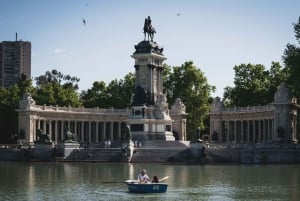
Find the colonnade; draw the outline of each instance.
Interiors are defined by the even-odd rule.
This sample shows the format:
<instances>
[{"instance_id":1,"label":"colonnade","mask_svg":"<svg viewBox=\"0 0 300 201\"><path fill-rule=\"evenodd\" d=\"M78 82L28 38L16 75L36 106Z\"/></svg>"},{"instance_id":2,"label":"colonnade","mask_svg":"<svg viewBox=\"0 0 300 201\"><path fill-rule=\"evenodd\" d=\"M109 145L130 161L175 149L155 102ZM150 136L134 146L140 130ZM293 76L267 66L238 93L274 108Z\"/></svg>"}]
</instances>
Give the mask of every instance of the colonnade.
<instances>
[{"instance_id":1,"label":"colonnade","mask_svg":"<svg viewBox=\"0 0 300 201\"><path fill-rule=\"evenodd\" d=\"M232 120L222 121L221 135L217 136L212 136L212 140L216 140L220 142L224 142L247 143L271 143L274 138L273 134L274 128L274 121L271 117L270 119L264 119L242 120Z\"/></svg>"},{"instance_id":2,"label":"colonnade","mask_svg":"<svg viewBox=\"0 0 300 201\"><path fill-rule=\"evenodd\" d=\"M125 137L124 134L126 123L122 121L77 121L79 120L74 121L68 120L54 120L38 118L34 123L34 139L36 139L36 130L41 129L45 133L49 134L52 141L57 143L65 140L65 132L69 131L74 134L76 141L84 143L97 143L102 142L106 140L120 140Z\"/></svg>"},{"instance_id":3,"label":"colonnade","mask_svg":"<svg viewBox=\"0 0 300 201\"><path fill-rule=\"evenodd\" d=\"M213 102L210 114L210 140L215 142L246 143L262 143L285 142L297 143L299 138L297 135L297 110L300 106L292 98L292 101L280 102L278 100L271 104L262 106L243 107L223 108L220 98L216 97Z\"/></svg>"}]
</instances>

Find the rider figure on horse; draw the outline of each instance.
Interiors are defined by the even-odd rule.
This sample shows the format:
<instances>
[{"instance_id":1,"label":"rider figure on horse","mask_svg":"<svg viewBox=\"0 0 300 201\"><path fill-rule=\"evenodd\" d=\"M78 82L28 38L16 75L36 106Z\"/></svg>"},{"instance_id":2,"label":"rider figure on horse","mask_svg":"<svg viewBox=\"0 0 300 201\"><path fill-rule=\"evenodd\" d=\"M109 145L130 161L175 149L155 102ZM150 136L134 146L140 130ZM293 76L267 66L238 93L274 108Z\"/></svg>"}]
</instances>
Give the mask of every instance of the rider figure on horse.
<instances>
[{"instance_id":1,"label":"rider figure on horse","mask_svg":"<svg viewBox=\"0 0 300 201\"><path fill-rule=\"evenodd\" d=\"M148 35L148 41L150 37L152 42L153 41L154 33L156 33L155 29L154 28L153 26L152 28L151 19L149 15L148 18L145 18L144 29L144 40L146 40L146 32Z\"/></svg>"}]
</instances>

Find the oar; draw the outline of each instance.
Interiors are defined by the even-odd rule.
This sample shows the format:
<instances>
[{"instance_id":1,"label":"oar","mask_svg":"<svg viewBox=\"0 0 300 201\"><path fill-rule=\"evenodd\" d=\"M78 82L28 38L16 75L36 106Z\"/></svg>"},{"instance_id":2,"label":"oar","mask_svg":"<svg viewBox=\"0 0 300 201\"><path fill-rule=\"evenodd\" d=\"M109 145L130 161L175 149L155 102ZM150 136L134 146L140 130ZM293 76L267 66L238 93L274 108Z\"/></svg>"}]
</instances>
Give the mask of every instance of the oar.
<instances>
[{"instance_id":1,"label":"oar","mask_svg":"<svg viewBox=\"0 0 300 201\"><path fill-rule=\"evenodd\" d=\"M113 183L124 183L124 180L123 182L121 181L104 181L100 182L105 184L106 182L106 184Z\"/></svg>"},{"instance_id":2,"label":"oar","mask_svg":"<svg viewBox=\"0 0 300 201\"><path fill-rule=\"evenodd\" d=\"M126 180L125 183L138 183L138 180Z\"/></svg>"},{"instance_id":3,"label":"oar","mask_svg":"<svg viewBox=\"0 0 300 201\"><path fill-rule=\"evenodd\" d=\"M159 182L166 180L170 177L168 176L166 176L160 179L159 178Z\"/></svg>"}]
</instances>

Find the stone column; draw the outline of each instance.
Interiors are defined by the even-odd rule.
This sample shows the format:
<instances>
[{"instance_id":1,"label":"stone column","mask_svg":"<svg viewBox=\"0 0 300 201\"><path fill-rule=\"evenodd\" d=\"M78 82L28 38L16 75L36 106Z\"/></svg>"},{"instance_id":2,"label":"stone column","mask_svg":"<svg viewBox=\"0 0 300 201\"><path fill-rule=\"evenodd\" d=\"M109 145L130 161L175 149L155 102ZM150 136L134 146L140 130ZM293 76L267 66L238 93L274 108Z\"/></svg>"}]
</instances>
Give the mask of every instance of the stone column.
<instances>
[{"instance_id":1,"label":"stone column","mask_svg":"<svg viewBox=\"0 0 300 201\"><path fill-rule=\"evenodd\" d=\"M237 122L238 121L234 120L234 142L237 143L238 143L237 134Z\"/></svg>"},{"instance_id":2,"label":"stone column","mask_svg":"<svg viewBox=\"0 0 300 201\"><path fill-rule=\"evenodd\" d=\"M89 120L88 124L89 128L88 135L88 142L91 143L91 123Z\"/></svg>"},{"instance_id":3,"label":"stone column","mask_svg":"<svg viewBox=\"0 0 300 201\"><path fill-rule=\"evenodd\" d=\"M107 140L106 137L107 136L106 133L106 122L103 122L103 133L102 134L103 138L101 139L106 140Z\"/></svg>"},{"instance_id":4,"label":"stone column","mask_svg":"<svg viewBox=\"0 0 300 201\"><path fill-rule=\"evenodd\" d=\"M78 135L77 129L77 121L74 121L74 136L75 140L79 140L77 139L78 137L77 133Z\"/></svg>"},{"instance_id":5,"label":"stone column","mask_svg":"<svg viewBox=\"0 0 300 201\"><path fill-rule=\"evenodd\" d=\"M121 122L118 122L118 137L120 141L121 139L121 134L122 136L121 129Z\"/></svg>"},{"instance_id":6,"label":"stone column","mask_svg":"<svg viewBox=\"0 0 300 201\"><path fill-rule=\"evenodd\" d=\"M271 142L272 136L271 138L272 132L272 120L270 119L268 119L268 142Z\"/></svg>"},{"instance_id":7,"label":"stone column","mask_svg":"<svg viewBox=\"0 0 300 201\"><path fill-rule=\"evenodd\" d=\"M250 120L247 120L247 143L250 143Z\"/></svg>"},{"instance_id":8,"label":"stone column","mask_svg":"<svg viewBox=\"0 0 300 201\"><path fill-rule=\"evenodd\" d=\"M99 122L98 121L94 122L96 123L96 137L95 135L96 139L96 143L99 143L99 139L98 126Z\"/></svg>"},{"instance_id":9,"label":"stone column","mask_svg":"<svg viewBox=\"0 0 300 201\"><path fill-rule=\"evenodd\" d=\"M230 134L229 132L230 128L229 130L230 124L229 120L228 122L227 120L227 142L230 142Z\"/></svg>"},{"instance_id":10,"label":"stone column","mask_svg":"<svg viewBox=\"0 0 300 201\"><path fill-rule=\"evenodd\" d=\"M61 124L61 141L64 141L64 122L62 119Z\"/></svg>"},{"instance_id":11,"label":"stone column","mask_svg":"<svg viewBox=\"0 0 300 201\"><path fill-rule=\"evenodd\" d=\"M43 122L43 132L46 133L47 133L47 131L46 126L47 128L46 123L46 119L44 119Z\"/></svg>"},{"instance_id":12,"label":"stone column","mask_svg":"<svg viewBox=\"0 0 300 201\"><path fill-rule=\"evenodd\" d=\"M82 121L81 124L81 142L84 142L84 121Z\"/></svg>"},{"instance_id":13,"label":"stone column","mask_svg":"<svg viewBox=\"0 0 300 201\"><path fill-rule=\"evenodd\" d=\"M55 124L55 135L54 133L55 137L55 142L58 143L58 122L56 119Z\"/></svg>"},{"instance_id":14,"label":"stone column","mask_svg":"<svg viewBox=\"0 0 300 201\"><path fill-rule=\"evenodd\" d=\"M40 121L42 120L38 119L38 129L40 129Z\"/></svg>"},{"instance_id":15,"label":"stone column","mask_svg":"<svg viewBox=\"0 0 300 201\"><path fill-rule=\"evenodd\" d=\"M114 140L113 137L113 124L115 123L111 122L110 124L111 124L110 128L111 127L110 133L110 137L111 141Z\"/></svg>"},{"instance_id":16,"label":"stone column","mask_svg":"<svg viewBox=\"0 0 300 201\"><path fill-rule=\"evenodd\" d=\"M244 122L245 121L241 120L241 143L244 143Z\"/></svg>"},{"instance_id":17,"label":"stone column","mask_svg":"<svg viewBox=\"0 0 300 201\"><path fill-rule=\"evenodd\" d=\"M33 130L33 135L34 139L36 139L36 135L38 134L36 134L37 130L36 125L37 121L36 123L35 119L33 119L33 125L34 123Z\"/></svg>"},{"instance_id":18,"label":"stone column","mask_svg":"<svg viewBox=\"0 0 300 201\"><path fill-rule=\"evenodd\" d=\"M53 138L52 133L52 122L53 121L49 120L49 132L50 140L54 139Z\"/></svg>"},{"instance_id":19,"label":"stone column","mask_svg":"<svg viewBox=\"0 0 300 201\"><path fill-rule=\"evenodd\" d=\"M256 137L256 131L255 118L253 121L253 140L252 138L253 142L254 143L255 143Z\"/></svg>"},{"instance_id":20,"label":"stone column","mask_svg":"<svg viewBox=\"0 0 300 201\"><path fill-rule=\"evenodd\" d=\"M266 132L267 134L266 125L266 121L264 118L263 123L263 143L267 142L266 141Z\"/></svg>"}]
</instances>

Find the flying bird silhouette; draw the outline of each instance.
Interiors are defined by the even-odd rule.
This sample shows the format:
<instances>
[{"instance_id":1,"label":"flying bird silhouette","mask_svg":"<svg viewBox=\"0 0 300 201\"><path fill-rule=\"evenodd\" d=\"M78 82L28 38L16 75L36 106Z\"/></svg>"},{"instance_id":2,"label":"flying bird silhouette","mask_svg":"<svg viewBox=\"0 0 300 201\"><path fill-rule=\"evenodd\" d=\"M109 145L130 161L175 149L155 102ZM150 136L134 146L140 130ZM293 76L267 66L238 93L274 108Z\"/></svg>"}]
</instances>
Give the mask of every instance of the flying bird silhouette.
<instances>
[{"instance_id":1,"label":"flying bird silhouette","mask_svg":"<svg viewBox=\"0 0 300 201\"><path fill-rule=\"evenodd\" d=\"M86 21L83 17L82 19L83 24L85 27L86 23Z\"/></svg>"},{"instance_id":2,"label":"flying bird silhouette","mask_svg":"<svg viewBox=\"0 0 300 201\"><path fill-rule=\"evenodd\" d=\"M178 13L177 12L177 16L180 16L182 14Z\"/></svg>"}]
</instances>

